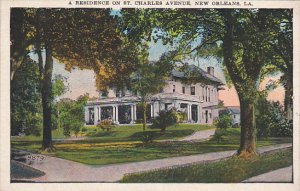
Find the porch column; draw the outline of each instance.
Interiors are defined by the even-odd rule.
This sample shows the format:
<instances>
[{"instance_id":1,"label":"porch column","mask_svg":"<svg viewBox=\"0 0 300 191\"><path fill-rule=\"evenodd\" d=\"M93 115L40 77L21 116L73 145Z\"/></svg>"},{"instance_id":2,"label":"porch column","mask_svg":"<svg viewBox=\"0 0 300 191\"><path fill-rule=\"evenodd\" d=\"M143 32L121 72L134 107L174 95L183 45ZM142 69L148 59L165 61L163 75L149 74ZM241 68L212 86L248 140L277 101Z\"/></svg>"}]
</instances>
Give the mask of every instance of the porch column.
<instances>
[{"instance_id":1,"label":"porch column","mask_svg":"<svg viewBox=\"0 0 300 191\"><path fill-rule=\"evenodd\" d=\"M113 111L113 115L112 120L114 123L116 118L115 106L112 106Z\"/></svg>"},{"instance_id":2,"label":"porch column","mask_svg":"<svg viewBox=\"0 0 300 191\"><path fill-rule=\"evenodd\" d=\"M200 118L201 117L200 112L200 105L197 105L197 123L201 124L199 123L201 123Z\"/></svg>"},{"instance_id":3,"label":"porch column","mask_svg":"<svg viewBox=\"0 0 300 191\"><path fill-rule=\"evenodd\" d=\"M118 117L118 106L119 105L115 106L115 111L116 109L115 113L116 111L115 116L116 116L115 123L118 124L119 124Z\"/></svg>"},{"instance_id":4,"label":"porch column","mask_svg":"<svg viewBox=\"0 0 300 191\"><path fill-rule=\"evenodd\" d=\"M134 122L134 105L131 105L131 122L129 123L133 124Z\"/></svg>"},{"instance_id":5,"label":"porch column","mask_svg":"<svg viewBox=\"0 0 300 191\"><path fill-rule=\"evenodd\" d=\"M84 108L85 118L85 124L87 124L89 119L89 116L88 107L86 107Z\"/></svg>"},{"instance_id":6,"label":"porch column","mask_svg":"<svg viewBox=\"0 0 300 191\"><path fill-rule=\"evenodd\" d=\"M136 114L137 110L136 112L137 108L136 110L136 104L134 104L133 107L133 115L134 117L133 118L135 122L137 117Z\"/></svg>"},{"instance_id":7,"label":"porch column","mask_svg":"<svg viewBox=\"0 0 300 191\"><path fill-rule=\"evenodd\" d=\"M187 111L188 115L187 117L188 119L189 124L191 121L191 106L189 103L187 106L188 113Z\"/></svg>"},{"instance_id":8,"label":"porch column","mask_svg":"<svg viewBox=\"0 0 300 191\"><path fill-rule=\"evenodd\" d=\"M151 118L155 117L154 116L154 107L153 103L150 103L151 109Z\"/></svg>"},{"instance_id":9,"label":"porch column","mask_svg":"<svg viewBox=\"0 0 300 191\"><path fill-rule=\"evenodd\" d=\"M97 125L98 117L97 106L94 106L94 125Z\"/></svg>"},{"instance_id":10,"label":"porch column","mask_svg":"<svg viewBox=\"0 0 300 191\"><path fill-rule=\"evenodd\" d=\"M101 120L101 107L99 105L98 110L98 119L100 123Z\"/></svg>"}]
</instances>

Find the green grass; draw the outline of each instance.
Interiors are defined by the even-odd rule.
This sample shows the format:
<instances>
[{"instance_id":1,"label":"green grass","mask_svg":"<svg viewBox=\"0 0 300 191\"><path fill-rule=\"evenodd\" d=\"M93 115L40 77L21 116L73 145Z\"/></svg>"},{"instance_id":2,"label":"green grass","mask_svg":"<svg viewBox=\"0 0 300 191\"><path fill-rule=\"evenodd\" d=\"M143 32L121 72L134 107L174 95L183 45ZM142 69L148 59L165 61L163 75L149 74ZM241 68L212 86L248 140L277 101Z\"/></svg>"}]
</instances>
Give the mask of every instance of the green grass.
<instances>
[{"instance_id":1,"label":"green grass","mask_svg":"<svg viewBox=\"0 0 300 191\"><path fill-rule=\"evenodd\" d=\"M131 183L235 183L240 182L251 177L261 174L274 170L292 165L293 161L292 153L292 149L288 150L260 156L253 158L249 160L240 159L236 157L233 157L227 160L212 163L204 164L198 164L185 167L178 167L173 169L159 170L144 173L128 175L123 178L120 182Z\"/></svg>"},{"instance_id":2,"label":"green grass","mask_svg":"<svg viewBox=\"0 0 300 191\"><path fill-rule=\"evenodd\" d=\"M119 132L114 135L115 136L110 135L107 137L96 137L89 140L85 140L66 142L55 142L54 145L58 150L50 155L91 165L101 165L118 163L142 161L163 158L189 155L238 149L239 143L240 129L228 129L223 141L219 143L215 140L208 141L199 143L195 142L161 142L157 141L150 144L144 145L135 138L136 134L140 127L133 127L132 131L126 132L126 127L120 127ZM41 141L24 141L18 140L16 141L12 141L12 148L14 148L34 152L38 152L41 146ZM289 142L293 141L289 138L268 138L270 139L260 140L257 142L258 147ZM193 125L186 125L182 127L172 127L167 130L165 137L171 137L169 131L178 130L179 133L182 130L208 128L204 126L197 127ZM163 135L160 138L162 139Z\"/></svg>"}]
</instances>

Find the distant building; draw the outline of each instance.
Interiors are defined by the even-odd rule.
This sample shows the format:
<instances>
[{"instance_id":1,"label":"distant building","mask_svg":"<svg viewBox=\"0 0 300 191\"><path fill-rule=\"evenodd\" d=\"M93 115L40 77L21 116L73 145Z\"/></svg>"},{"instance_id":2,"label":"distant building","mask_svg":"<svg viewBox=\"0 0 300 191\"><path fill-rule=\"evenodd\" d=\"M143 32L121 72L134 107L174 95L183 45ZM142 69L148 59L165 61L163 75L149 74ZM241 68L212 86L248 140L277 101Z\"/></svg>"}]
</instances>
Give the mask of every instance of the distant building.
<instances>
[{"instance_id":1,"label":"distant building","mask_svg":"<svg viewBox=\"0 0 300 191\"><path fill-rule=\"evenodd\" d=\"M239 126L241 121L240 118L240 107L238 106L226 106L228 107L220 108L219 111L219 115L221 115L226 112L228 112L230 114L232 122L232 125L238 124Z\"/></svg>"},{"instance_id":2,"label":"distant building","mask_svg":"<svg viewBox=\"0 0 300 191\"><path fill-rule=\"evenodd\" d=\"M212 124L214 118L218 117L218 107L217 109L219 93L218 92L223 84L222 81L214 76L214 68L209 66L207 72L193 65L189 69L198 71L200 76L207 81L207 84L202 84L198 83L190 85L183 83L182 79L185 78L184 73L176 70L172 71L166 86L157 94L152 97L148 104L147 119L150 122L152 118L158 116L159 111L174 108L178 111L186 113L186 123ZM95 125L104 119L109 119L118 124L133 124L142 119L141 109L137 106L140 101L138 94L126 89L120 90L114 87L105 92L99 92L99 99L93 101L89 101L85 107L85 125Z\"/></svg>"}]
</instances>

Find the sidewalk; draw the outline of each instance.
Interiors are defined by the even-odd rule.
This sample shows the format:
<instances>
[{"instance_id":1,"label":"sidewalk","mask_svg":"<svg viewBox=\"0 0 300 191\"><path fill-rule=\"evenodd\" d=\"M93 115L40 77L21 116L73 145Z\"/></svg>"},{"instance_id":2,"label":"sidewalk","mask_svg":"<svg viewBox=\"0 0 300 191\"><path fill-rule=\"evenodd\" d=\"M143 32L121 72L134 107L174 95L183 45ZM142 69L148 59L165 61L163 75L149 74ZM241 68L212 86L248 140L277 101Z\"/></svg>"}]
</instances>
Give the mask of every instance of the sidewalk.
<instances>
[{"instance_id":1,"label":"sidewalk","mask_svg":"<svg viewBox=\"0 0 300 191\"><path fill-rule=\"evenodd\" d=\"M128 163L108 165L102 166L92 166L79 163L63 159L53 157L45 156L43 160L29 164L33 167L46 173L46 175L38 178L30 179L37 182L116 182L122 178L126 174L134 173L152 170L156 169L187 165L195 163L210 162L227 158L236 153L235 149L230 151L218 152L201 154L189 156L174 157L170 158L161 159L139 162ZM260 148L258 149L258 153L263 153L268 152L279 149L287 148L292 146L292 144L280 144L282 145L277 145ZM32 154L32 156L36 155L37 154Z\"/></svg>"},{"instance_id":2,"label":"sidewalk","mask_svg":"<svg viewBox=\"0 0 300 191\"><path fill-rule=\"evenodd\" d=\"M288 166L290 167L283 168L266 173L253 177L252 177L248 179L243 181L244 182L259 182L263 183L274 182L292 182L293 180L293 170L292 166Z\"/></svg>"}]
</instances>

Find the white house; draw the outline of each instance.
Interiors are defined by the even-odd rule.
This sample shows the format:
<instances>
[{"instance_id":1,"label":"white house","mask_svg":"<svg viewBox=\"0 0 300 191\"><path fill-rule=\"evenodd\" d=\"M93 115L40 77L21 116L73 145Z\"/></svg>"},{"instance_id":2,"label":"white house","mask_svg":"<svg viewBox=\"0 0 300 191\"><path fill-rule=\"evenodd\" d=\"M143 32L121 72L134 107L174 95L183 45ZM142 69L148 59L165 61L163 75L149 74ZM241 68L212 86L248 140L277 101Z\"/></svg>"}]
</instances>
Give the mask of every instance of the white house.
<instances>
[{"instance_id":1,"label":"white house","mask_svg":"<svg viewBox=\"0 0 300 191\"><path fill-rule=\"evenodd\" d=\"M218 117L218 92L223 84L222 81L214 76L214 67L207 67L207 72L193 65L192 64L191 69L198 69L200 77L206 80L207 84L199 83L189 85L182 82L182 80L185 76L183 72L173 70L168 81L166 86L161 91L161 92L151 97L148 103L147 120L150 120L158 115L159 111L174 108L178 111L185 112L187 117L185 123L212 124L214 118ZM139 96L128 90L117 90L116 88L112 88L105 92L99 92L99 99L93 101L89 101L85 107L85 125L95 125L104 119L109 119L118 124L132 124L141 120L142 114L138 104L140 100Z\"/></svg>"},{"instance_id":2,"label":"white house","mask_svg":"<svg viewBox=\"0 0 300 191\"><path fill-rule=\"evenodd\" d=\"M232 125L236 125L234 124L240 125L241 120L240 119L240 107L238 106L228 106L226 107L225 107L219 110L219 115L221 115L226 112L228 112L229 113L231 117Z\"/></svg>"}]
</instances>

